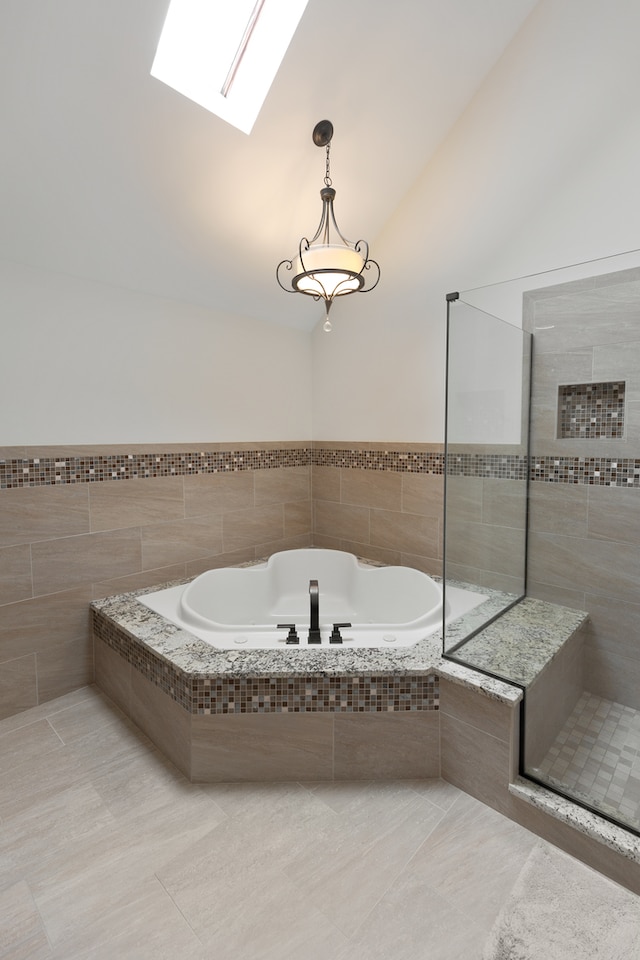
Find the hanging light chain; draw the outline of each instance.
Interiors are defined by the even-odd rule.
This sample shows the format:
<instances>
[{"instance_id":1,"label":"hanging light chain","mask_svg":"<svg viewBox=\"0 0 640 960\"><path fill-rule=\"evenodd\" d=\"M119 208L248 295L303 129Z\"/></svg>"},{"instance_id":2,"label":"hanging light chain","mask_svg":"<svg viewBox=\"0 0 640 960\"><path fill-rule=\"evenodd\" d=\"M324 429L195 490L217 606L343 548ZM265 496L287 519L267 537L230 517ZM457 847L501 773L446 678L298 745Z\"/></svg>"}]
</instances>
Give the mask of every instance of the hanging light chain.
<instances>
[{"instance_id":1,"label":"hanging light chain","mask_svg":"<svg viewBox=\"0 0 640 960\"><path fill-rule=\"evenodd\" d=\"M326 145L326 171L324 179L324 184L328 187L332 185L332 181L330 175L330 141Z\"/></svg>"}]
</instances>

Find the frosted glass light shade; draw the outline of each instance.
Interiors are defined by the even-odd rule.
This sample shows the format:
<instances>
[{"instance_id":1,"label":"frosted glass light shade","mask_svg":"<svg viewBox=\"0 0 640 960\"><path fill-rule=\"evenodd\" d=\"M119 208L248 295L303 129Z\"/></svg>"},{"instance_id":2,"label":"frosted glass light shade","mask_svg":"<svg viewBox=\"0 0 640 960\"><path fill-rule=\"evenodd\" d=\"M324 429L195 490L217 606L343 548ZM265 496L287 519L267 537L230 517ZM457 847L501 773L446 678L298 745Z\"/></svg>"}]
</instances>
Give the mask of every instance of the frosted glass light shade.
<instances>
[{"instance_id":1,"label":"frosted glass light shade","mask_svg":"<svg viewBox=\"0 0 640 960\"><path fill-rule=\"evenodd\" d=\"M340 244L321 244L312 246L295 259L293 266L294 277L292 281L293 288L299 291L328 299L344 294L356 291L363 286L364 280L361 274L365 262L363 257L355 250Z\"/></svg>"}]
</instances>

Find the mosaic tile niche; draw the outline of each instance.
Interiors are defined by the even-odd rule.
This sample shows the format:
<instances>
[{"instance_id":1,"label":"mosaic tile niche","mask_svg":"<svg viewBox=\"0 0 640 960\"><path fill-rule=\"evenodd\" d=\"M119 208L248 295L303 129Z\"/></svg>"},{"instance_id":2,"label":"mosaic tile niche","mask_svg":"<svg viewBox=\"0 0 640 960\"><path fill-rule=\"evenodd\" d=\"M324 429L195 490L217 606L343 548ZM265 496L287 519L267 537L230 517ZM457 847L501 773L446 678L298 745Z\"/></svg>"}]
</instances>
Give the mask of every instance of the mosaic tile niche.
<instances>
[{"instance_id":1,"label":"mosaic tile niche","mask_svg":"<svg viewBox=\"0 0 640 960\"><path fill-rule=\"evenodd\" d=\"M558 386L558 422L557 435L559 439L616 439L624 437L625 405L625 381L562 385Z\"/></svg>"}]
</instances>

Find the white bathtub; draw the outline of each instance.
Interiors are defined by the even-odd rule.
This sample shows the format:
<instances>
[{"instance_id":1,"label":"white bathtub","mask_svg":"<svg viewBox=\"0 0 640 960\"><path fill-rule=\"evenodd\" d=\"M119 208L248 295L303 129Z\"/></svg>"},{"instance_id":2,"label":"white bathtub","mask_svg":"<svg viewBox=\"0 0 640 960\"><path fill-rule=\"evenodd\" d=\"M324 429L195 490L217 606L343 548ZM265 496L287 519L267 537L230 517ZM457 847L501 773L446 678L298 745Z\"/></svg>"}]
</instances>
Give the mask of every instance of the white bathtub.
<instances>
[{"instance_id":1,"label":"white bathtub","mask_svg":"<svg viewBox=\"0 0 640 960\"><path fill-rule=\"evenodd\" d=\"M190 583L138 597L139 602L218 649L239 649L338 650L354 647L409 647L441 627L443 616L442 587L426 574L409 567L377 567L360 563L354 555L335 550L300 549L275 553L264 563L241 568L233 567L209 570ZM320 644L308 645L310 621L310 581L318 581ZM287 645L289 630L279 624L295 624L299 645ZM351 624L340 629L342 644L329 642L335 624ZM487 598L476 594L467 596L465 606L467 610Z\"/></svg>"}]
</instances>

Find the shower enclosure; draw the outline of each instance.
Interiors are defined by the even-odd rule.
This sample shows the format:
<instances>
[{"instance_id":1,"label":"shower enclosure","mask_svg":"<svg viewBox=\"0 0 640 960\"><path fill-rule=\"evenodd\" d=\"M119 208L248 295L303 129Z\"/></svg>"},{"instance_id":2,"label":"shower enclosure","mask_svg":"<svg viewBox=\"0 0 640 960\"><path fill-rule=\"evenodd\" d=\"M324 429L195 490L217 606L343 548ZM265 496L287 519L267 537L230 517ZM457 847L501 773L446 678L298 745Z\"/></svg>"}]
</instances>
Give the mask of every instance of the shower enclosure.
<instances>
[{"instance_id":1,"label":"shower enclosure","mask_svg":"<svg viewBox=\"0 0 640 960\"><path fill-rule=\"evenodd\" d=\"M444 655L513 681L499 669L491 672L478 660L474 638L492 617L525 596L588 612L589 620L583 639L562 653L559 687L535 692L524 690L523 774L640 834L640 252L459 294L448 301L447 413L445 507L445 582L493 595L497 602L478 606L476 616L445 629Z\"/></svg>"}]
</instances>

